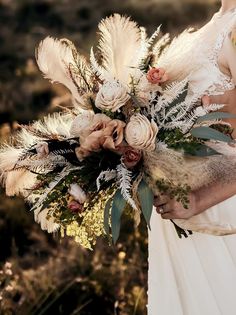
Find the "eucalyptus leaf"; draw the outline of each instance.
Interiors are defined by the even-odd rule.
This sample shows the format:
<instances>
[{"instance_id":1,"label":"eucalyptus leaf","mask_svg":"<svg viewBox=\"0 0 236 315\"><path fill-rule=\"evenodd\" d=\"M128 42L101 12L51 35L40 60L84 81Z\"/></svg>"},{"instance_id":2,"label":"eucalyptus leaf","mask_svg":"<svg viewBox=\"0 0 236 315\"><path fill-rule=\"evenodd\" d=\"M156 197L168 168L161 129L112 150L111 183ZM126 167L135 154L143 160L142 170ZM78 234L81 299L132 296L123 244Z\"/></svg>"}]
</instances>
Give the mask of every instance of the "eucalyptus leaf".
<instances>
[{"instance_id":1,"label":"eucalyptus leaf","mask_svg":"<svg viewBox=\"0 0 236 315\"><path fill-rule=\"evenodd\" d=\"M199 144L198 148L194 151L190 153L192 154L189 154L193 156L205 157L214 155L218 155L222 154L213 149L203 144Z\"/></svg>"},{"instance_id":2,"label":"eucalyptus leaf","mask_svg":"<svg viewBox=\"0 0 236 315\"><path fill-rule=\"evenodd\" d=\"M105 207L104 212L104 229L107 235L110 236L110 230L109 223L110 211L112 202L112 198L108 200Z\"/></svg>"},{"instance_id":3,"label":"eucalyptus leaf","mask_svg":"<svg viewBox=\"0 0 236 315\"><path fill-rule=\"evenodd\" d=\"M236 115L234 114L229 113L225 112L212 112L200 117L197 119L197 123L198 123L211 120L223 119L236 118Z\"/></svg>"},{"instance_id":4,"label":"eucalyptus leaf","mask_svg":"<svg viewBox=\"0 0 236 315\"><path fill-rule=\"evenodd\" d=\"M154 199L154 195L152 191L144 180L142 180L138 188L138 195L141 206L141 209L147 224L150 230L150 222L153 206Z\"/></svg>"},{"instance_id":5,"label":"eucalyptus leaf","mask_svg":"<svg viewBox=\"0 0 236 315\"><path fill-rule=\"evenodd\" d=\"M112 208L111 213L111 224L112 236L114 244L116 243L119 237L120 231L121 221L121 217L126 204L126 202L123 197L121 193L121 189L117 190L113 198Z\"/></svg>"},{"instance_id":6,"label":"eucalyptus leaf","mask_svg":"<svg viewBox=\"0 0 236 315\"><path fill-rule=\"evenodd\" d=\"M233 141L230 136L224 134L212 128L208 127L197 127L195 128L194 128L190 131L191 135L197 138L199 138L207 140L213 140L225 142L233 142Z\"/></svg>"}]
</instances>

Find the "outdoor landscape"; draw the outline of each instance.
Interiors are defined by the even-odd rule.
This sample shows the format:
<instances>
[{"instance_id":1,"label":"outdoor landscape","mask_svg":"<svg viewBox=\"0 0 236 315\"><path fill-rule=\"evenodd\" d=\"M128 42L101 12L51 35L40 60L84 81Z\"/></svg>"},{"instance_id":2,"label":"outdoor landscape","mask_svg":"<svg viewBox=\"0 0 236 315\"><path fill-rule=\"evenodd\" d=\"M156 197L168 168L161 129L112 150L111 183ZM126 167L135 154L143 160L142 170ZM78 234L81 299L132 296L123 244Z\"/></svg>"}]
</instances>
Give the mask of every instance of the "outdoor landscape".
<instances>
[{"instance_id":1,"label":"outdoor landscape","mask_svg":"<svg viewBox=\"0 0 236 315\"><path fill-rule=\"evenodd\" d=\"M0 315L92 315L96 314L111 315L146 315L148 251L147 229L144 222L136 229L132 221L124 222L120 239L116 246L108 246L107 240L101 239L92 252L82 249L73 241L43 232L35 222L29 207L18 197L6 197L0 187ZM8 141L12 132L17 132L20 126L50 113L60 110L61 106L70 106L71 102L70 95L66 89L59 85L53 85L43 78L36 65L34 57L35 48L42 39L49 35L59 38L67 38L74 42L79 51L88 55L90 47L96 42L96 27L101 19L115 12L130 16L141 25L146 27L150 35L160 23L163 33L170 32L173 37L188 26L198 27L205 23L219 7L219 1L169 0L128 0L124 1L112 0L0 0L0 142Z\"/></svg>"}]
</instances>

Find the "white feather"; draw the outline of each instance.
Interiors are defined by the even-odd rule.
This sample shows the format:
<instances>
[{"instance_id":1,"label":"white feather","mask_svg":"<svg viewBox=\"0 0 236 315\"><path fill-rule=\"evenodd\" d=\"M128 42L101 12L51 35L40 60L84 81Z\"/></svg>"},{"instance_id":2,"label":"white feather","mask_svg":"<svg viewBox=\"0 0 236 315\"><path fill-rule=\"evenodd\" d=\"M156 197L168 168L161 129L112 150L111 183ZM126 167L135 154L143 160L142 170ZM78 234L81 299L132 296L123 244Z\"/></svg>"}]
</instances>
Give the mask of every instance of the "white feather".
<instances>
[{"instance_id":1,"label":"white feather","mask_svg":"<svg viewBox=\"0 0 236 315\"><path fill-rule=\"evenodd\" d=\"M119 14L115 14L107 19L102 20L99 25L100 35L101 36L98 47L101 53L102 59L102 65L104 69L104 76L106 71L110 73L114 79L120 80L119 81L124 84L127 84L129 81L133 71L138 67L139 59L139 52L140 48L141 40L140 30L136 23L132 21L128 18L121 16Z\"/></svg>"},{"instance_id":2,"label":"white feather","mask_svg":"<svg viewBox=\"0 0 236 315\"><path fill-rule=\"evenodd\" d=\"M71 92L73 96L78 102L84 105L84 101L78 91L78 87L74 81L71 76L70 69L72 67L76 68L77 67L73 52L71 45L68 45L68 42L62 40L54 39L51 37L47 37L40 43L38 48L36 51L36 59L40 70L43 72L44 76L53 82L57 82L62 84L66 86Z\"/></svg>"},{"instance_id":3,"label":"white feather","mask_svg":"<svg viewBox=\"0 0 236 315\"><path fill-rule=\"evenodd\" d=\"M22 169L23 170L18 170L12 171L7 173L6 182L5 180L6 194L9 196L22 195L23 197L27 196L29 192L28 190L30 189L36 184L37 180L37 175L34 174L26 170Z\"/></svg>"}]
</instances>

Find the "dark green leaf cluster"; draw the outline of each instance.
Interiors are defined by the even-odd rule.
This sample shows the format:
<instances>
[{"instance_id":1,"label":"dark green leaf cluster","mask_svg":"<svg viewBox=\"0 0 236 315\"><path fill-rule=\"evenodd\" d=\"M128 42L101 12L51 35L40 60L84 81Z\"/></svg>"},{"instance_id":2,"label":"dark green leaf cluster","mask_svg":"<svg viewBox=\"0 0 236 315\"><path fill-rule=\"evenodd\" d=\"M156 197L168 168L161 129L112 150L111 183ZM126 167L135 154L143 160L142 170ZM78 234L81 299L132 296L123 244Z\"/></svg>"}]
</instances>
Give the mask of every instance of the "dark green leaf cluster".
<instances>
[{"instance_id":1,"label":"dark green leaf cluster","mask_svg":"<svg viewBox=\"0 0 236 315\"><path fill-rule=\"evenodd\" d=\"M81 170L79 172L79 177L81 181L84 185L87 191L89 191L88 190L92 192L96 191L97 187L96 186L96 180L102 171L105 171L109 169L111 170L116 168L120 163L120 156L117 154L109 150L102 150L102 151L94 153L89 156L83 160L83 166ZM102 184L103 189L109 186L110 186L111 182L108 183L106 182Z\"/></svg>"},{"instance_id":2,"label":"dark green leaf cluster","mask_svg":"<svg viewBox=\"0 0 236 315\"><path fill-rule=\"evenodd\" d=\"M188 210L189 200L188 196L191 191L191 187L186 184L184 184L176 185L170 182L164 181L166 180L161 179L156 182L156 184L161 194L162 193L166 194L171 197L170 198L182 203L183 207Z\"/></svg>"},{"instance_id":3,"label":"dark green leaf cluster","mask_svg":"<svg viewBox=\"0 0 236 315\"><path fill-rule=\"evenodd\" d=\"M106 204L104 212L104 228L108 236L110 236L110 230L109 219L111 216L111 231L113 242L116 243L120 235L121 221L122 214L124 213L127 208L127 202L123 197L120 189L117 189L113 198L109 199ZM150 222L153 206L154 196L152 191L143 179L138 186L137 196L139 200L141 208L142 213L144 217L149 228L150 228ZM128 211L131 209L128 207Z\"/></svg>"}]
</instances>

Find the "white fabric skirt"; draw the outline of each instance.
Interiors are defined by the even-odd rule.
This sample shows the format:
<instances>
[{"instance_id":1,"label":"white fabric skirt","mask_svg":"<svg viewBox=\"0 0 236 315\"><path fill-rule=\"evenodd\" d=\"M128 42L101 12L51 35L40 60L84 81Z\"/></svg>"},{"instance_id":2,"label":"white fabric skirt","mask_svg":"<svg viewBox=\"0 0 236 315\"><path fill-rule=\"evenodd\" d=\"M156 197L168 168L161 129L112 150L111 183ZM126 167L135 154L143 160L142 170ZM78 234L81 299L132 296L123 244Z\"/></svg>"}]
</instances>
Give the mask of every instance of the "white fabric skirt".
<instances>
[{"instance_id":1,"label":"white fabric skirt","mask_svg":"<svg viewBox=\"0 0 236 315\"><path fill-rule=\"evenodd\" d=\"M149 233L149 246L148 315L236 315L236 235L220 236L215 236L196 232L187 238L179 239L173 224L169 221L163 219L154 210L151 220L151 230ZM202 222L202 215L209 220L205 223L209 225L212 218L213 224L230 224L230 226L236 226L236 195L220 204L206 211L206 212L198 217ZM194 220L197 221L195 216Z\"/></svg>"}]
</instances>

